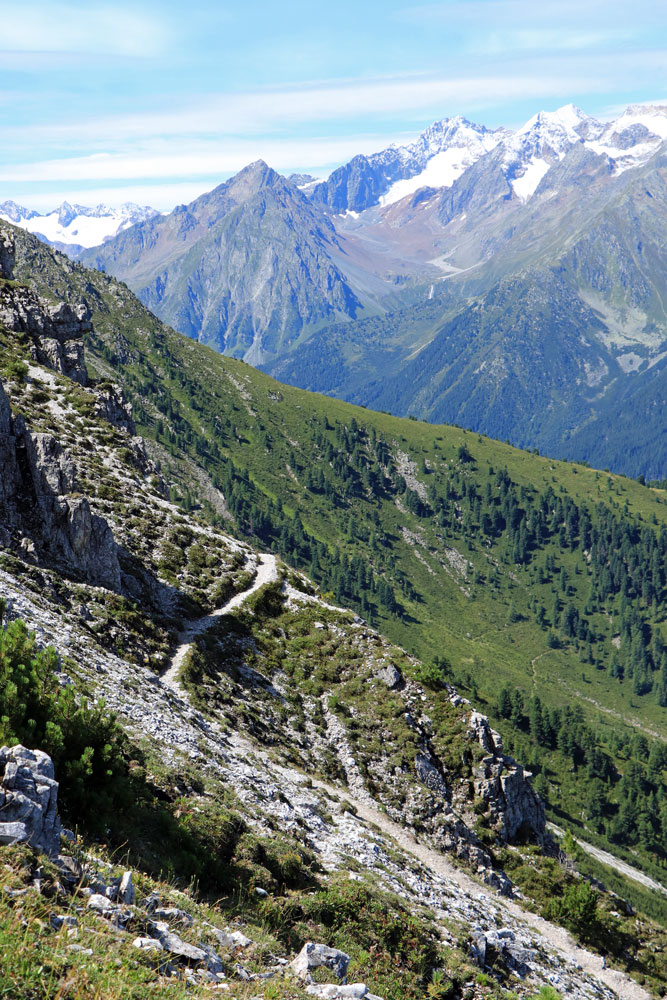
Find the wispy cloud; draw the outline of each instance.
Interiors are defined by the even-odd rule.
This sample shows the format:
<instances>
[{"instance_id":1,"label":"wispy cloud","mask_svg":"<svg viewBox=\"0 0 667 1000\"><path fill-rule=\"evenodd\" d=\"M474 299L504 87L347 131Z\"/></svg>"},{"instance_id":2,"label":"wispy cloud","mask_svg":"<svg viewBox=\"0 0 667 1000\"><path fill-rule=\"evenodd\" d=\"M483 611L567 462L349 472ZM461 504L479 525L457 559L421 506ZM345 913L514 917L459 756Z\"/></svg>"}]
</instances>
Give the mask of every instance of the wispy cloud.
<instances>
[{"instance_id":1,"label":"wispy cloud","mask_svg":"<svg viewBox=\"0 0 667 1000\"><path fill-rule=\"evenodd\" d=\"M584 4L577 0L542 0L537 4L531 0L446 0L445 2L408 6L395 10L392 16L394 20L415 27L451 25L452 31L460 36L465 51L492 54L517 54L529 52L555 52L608 50L631 44L642 45L642 40L651 39L653 25L664 31L664 6L654 0L634 0L632 13L629 17L627 0L589 0Z\"/></svg>"},{"instance_id":2,"label":"wispy cloud","mask_svg":"<svg viewBox=\"0 0 667 1000\"><path fill-rule=\"evenodd\" d=\"M589 93L604 92L608 81L589 72L578 76L553 73L441 78L414 75L370 80L361 79L304 87L209 96L176 109L114 116L85 122L66 120L9 129L4 134L11 139L85 142L87 146L110 148L113 144L134 140L196 136L278 135L288 132L295 123L353 120L357 116L394 116L399 112L418 112L426 116L451 107L457 113L492 107L503 101L517 99L543 100L565 96L569 89Z\"/></svg>"},{"instance_id":3,"label":"wispy cloud","mask_svg":"<svg viewBox=\"0 0 667 1000\"><path fill-rule=\"evenodd\" d=\"M154 55L163 50L171 36L165 22L138 9L136 5L80 4L52 2L5 2L0 3L0 51L28 53L76 53L83 54L104 53L130 57Z\"/></svg>"},{"instance_id":4,"label":"wispy cloud","mask_svg":"<svg viewBox=\"0 0 667 1000\"><path fill-rule=\"evenodd\" d=\"M611 23L624 26L627 33L634 34L642 23L654 21L664 22L664 8L653 0L635 0L632 17L628 16L627 0L588 0L584 5L578 0L542 0L538 5L531 0L445 0L437 3L408 5L394 11L391 18L406 23L446 23L456 27L476 22L478 34L483 34L488 27L500 24L517 26L550 23L560 27L569 26L576 32L582 23L596 25L603 35Z\"/></svg>"},{"instance_id":5,"label":"wispy cloud","mask_svg":"<svg viewBox=\"0 0 667 1000\"><path fill-rule=\"evenodd\" d=\"M160 141L151 151L145 143L142 151L63 158L4 165L0 170L0 183L60 183L66 181L76 185L84 182L146 180L153 178L180 178L221 177L236 172L256 159L264 159L277 169L286 170L294 168L321 169L359 152L372 152L397 140L406 141L406 137L388 134L359 135L276 140L242 139L219 141L213 140L188 143L185 151Z\"/></svg>"}]
</instances>

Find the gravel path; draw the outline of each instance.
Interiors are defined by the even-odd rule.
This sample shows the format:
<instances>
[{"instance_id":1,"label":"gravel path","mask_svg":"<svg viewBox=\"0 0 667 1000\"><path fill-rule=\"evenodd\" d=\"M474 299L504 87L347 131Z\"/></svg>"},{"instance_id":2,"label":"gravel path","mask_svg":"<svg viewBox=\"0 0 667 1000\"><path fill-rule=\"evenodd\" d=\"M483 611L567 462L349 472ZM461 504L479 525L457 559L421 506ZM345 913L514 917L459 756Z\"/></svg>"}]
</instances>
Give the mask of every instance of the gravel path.
<instances>
[{"instance_id":1,"label":"gravel path","mask_svg":"<svg viewBox=\"0 0 667 1000\"><path fill-rule=\"evenodd\" d=\"M259 562L255 578L251 586L246 590L233 596L227 603L210 614L201 618L190 621L179 635L177 649L161 679L162 683L179 695L183 693L177 678L189 648L197 637L210 629L217 619L237 608L253 593L264 585L277 579L277 568L276 557L270 554L262 554L259 558Z\"/></svg>"},{"instance_id":2,"label":"gravel path","mask_svg":"<svg viewBox=\"0 0 667 1000\"><path fill-rule=\"evenodd\" d=\"M651 995L623 972L603 966L602 958L579 946L566 930L521 907L515 902L499 896L485 888L448 860L445 855L431 849L416 839L402 827L392 821L378 809L371 807L366 799L357 798L347 789L338 789L314 778L311 783L330 794L341 794L356 807L358 816L376 826L395 841L406 852L418 859L428 868L454 883L467 895L477 898L487 897L490 909L499 909L518 922L528 926L537 932L548 942L551 949L562 957L564 961L577 964L592 977L616 992L622 1000L651 1000Z\"/></svg>"},{"instance_id":3,"label":"gravel path","mask_svg":"<svg viewBox=\"0 0 667 1000\"><path fill-rule=\"evenodd\" d=\"M632 880L652 890L667 896L667 889L662 885L640 871L613 855L582 840L575 838L577 844L583 851L604 864L620 872ZM554 824L548 823L548 828L559 836L563 836L564 831Z\"/></svg>"}]
</instances>

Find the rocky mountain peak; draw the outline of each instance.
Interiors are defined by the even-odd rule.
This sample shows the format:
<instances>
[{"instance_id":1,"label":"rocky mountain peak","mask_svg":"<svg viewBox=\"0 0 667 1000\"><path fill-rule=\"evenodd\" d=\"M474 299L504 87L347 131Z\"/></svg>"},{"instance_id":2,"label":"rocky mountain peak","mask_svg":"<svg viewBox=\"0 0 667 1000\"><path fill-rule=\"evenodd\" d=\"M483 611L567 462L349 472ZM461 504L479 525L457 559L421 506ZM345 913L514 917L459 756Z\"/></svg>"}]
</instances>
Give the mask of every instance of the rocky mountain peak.
<instances>
[{"instance_id":1,"label":"rocky mountain peak","mask_svg":"<svg viewBox=\"0 0 667 1000\"><path fill-rule=\"evenodd\" d=\"M57 210L58 222L61 226L66 227L74 220L79 213L76 207L71 205L70 203L64 200Z\"/></svg>"},{"instance_id":2,"label":"rocky mountain peak","mask_svg":"<svg viewBox=\"0 0 667 1000\"><path fill-rule=\"evenodd\" d=\"M11 200L6 200L0 204L0 217L19 225L22 220L28 220L35 217L37 213L22 206Z\"/></svg>"}]
</instances>

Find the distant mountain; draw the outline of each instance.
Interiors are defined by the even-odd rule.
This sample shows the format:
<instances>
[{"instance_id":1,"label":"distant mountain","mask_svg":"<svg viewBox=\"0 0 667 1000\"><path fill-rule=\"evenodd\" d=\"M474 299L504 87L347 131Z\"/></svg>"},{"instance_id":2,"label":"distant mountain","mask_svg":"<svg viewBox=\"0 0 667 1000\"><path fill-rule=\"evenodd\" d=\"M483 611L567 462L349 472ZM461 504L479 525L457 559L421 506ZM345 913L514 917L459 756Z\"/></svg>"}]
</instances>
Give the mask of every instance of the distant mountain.
<instances>
[{"instance_id":1,"label":"distant mountain","mask_svg":"<svg viewBox=\"0 0 667 1000\"><path fill-rule=\"evenodd\" d=\"M571 104L554 111L541 111L516 131L490 130L458 117L435 123L413 143L354 158L322 182L303 174L284 179L260 161L170 216L150 219L83 253L82 259L125 281L153 311L183 333L258 366L290 383L393 412L460 423L525 446L657 478L667 477L667 449L654 443L663 434L662 367L667 355L667 257L663 235L667 221L667 106L631 106L613 122L599 122ZM644 416L631 442L623 430L636 405Z\"/></svg>"},{"instance_id":2,"label":"distant mountain","mask_svg":"<svg viewBox=\"0 0 667 1000\"><path fill-rule=\"evenodd\" d=\"M36 235L47 243L65 251L71 256L77 256L82 249L98 245L136 223L144 221L158 214L155 209L128 202L117 208L110 208L102 204L92 208L77 204L71 205L66 201L49 213L40 214L10 201L0 202L0 217Z\"/></svg>"},{"instance_id":3,"label":"distant mountain","mask_svg":"<svg viewBox=\"0 0 667 1000\"><path fill-rule=\"evenodd\" d=\"M287 349L305 326L356 315L362 303L339 264L345 253L332 222L292 183L260 160L187 206L179 206L167 217L155 217L120 234L100 248L83 253L81 260L126 281L150 309L182 332L218 349L256 363Z\"/></svg>"},{"instance_id":4,"label":"distant mountain","mask_svg":"<svg viewBox=\"0 0 667 1000\"><path fill-rule=\"evenodd\" d=\"M375 205L388 205L423 187L440 187L449 185L474 162L497 145L509 133L502 129L491 130L458 117L437 122L419 136L415 143L403 146L395 145L370 156L357 155L348 163L334 171L327 180L308 187L306 191L313 201L335 213L360 212Z\"/></svg>"},{"instance_id":5,"label":"distant mountain","mask_svg":"<svg viewBox=\"0 0 667 1000\"><path fill-rule=\"evenodd\" d=\"M390 247L395 255L422 259L425 274L436 263L441 275L401 309L344 326L327 327L266 368L277 377L298 385L400 414L410 413L434 421L453 421L518 444L660 479L667 475L664 370L667 346L667 255L663 235L667 217L667 108L631 108L615 122L604 125L569 107L537 116L474 163L447 188L422 190L385 208L376 207L340 224L362 242Z\"/></svg>"}]
</instances>

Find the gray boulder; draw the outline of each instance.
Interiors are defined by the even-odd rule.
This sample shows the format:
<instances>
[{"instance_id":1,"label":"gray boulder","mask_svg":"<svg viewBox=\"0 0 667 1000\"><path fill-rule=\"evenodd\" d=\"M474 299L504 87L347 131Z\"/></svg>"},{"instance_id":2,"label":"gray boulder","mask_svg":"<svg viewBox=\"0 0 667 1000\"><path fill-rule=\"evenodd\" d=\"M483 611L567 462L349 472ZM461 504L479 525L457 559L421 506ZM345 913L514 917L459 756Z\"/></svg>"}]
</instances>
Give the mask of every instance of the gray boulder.
<instances>
[{"instance_id":1,"label":"gray boulder","mask_svg":"<svg viewBox=\"0 0 667 1000\"><path fill-rule=\"evenodd\" d=\"M296 975L307 982L312 982L311 971L324 966L332 971L340 980L345 980L350 959L348 955L337 949L322 944L311 942L306 942L301 950L291 964L291 968Z\"/></svg>"},{"instance_id":2,"label":"gray boulder","mask_svg":"<svg viewBox=\"0 0 667 1000\"><path fill-rule=\"evenodd\" d=\"M3 820L0 824L0 843L9 844L25 842L53 857L59 854L61 828L57 810L57 800L58 784L54 777L53 762L47 754L39 750L32 751L18 744L12 748L0 747L0 814Z\"/></svg>"},{"instance_id":3,"label":"gray boulder","mask_svg":"<svg viewBox=\"0 0 667 1000\"><path fill-rule=\"evenodd\" d=\"M376 674L376 678L386 685L389 690L397 688L402 683L402 676L399 670L392 664L388 664L380 669Z\"/></svg>"}]
</instances>

